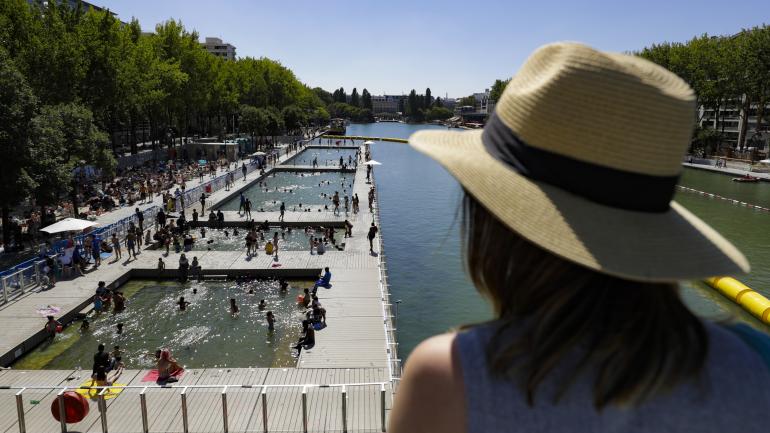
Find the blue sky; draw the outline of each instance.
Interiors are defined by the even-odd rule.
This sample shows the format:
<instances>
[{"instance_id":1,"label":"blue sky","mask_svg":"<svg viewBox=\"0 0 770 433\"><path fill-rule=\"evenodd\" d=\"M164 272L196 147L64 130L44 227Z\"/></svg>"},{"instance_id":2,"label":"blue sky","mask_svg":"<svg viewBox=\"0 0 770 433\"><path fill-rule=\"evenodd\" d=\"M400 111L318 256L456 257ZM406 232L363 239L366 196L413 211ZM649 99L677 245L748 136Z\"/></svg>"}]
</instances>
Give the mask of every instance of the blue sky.
<instances>
[{"instance_id":1,"label":"blue sky","mask_svg":"<svg viewBox=\"0 0 770 433\"><path fill-rule=\"evenodd\" d=\"M601 49L617 51L634 50L654 42L686 40L701 33L728 34L770 21L770 10L766 0L750 0L733 3L720 1L575 1L482 1L478 0L406 1L398 0L360 1L276 0L268 1L240 0L91 0L96 4L108 7L124 21L136 16L145 30L152 30L156 24L171 18L181 21L189 29L196 29L202 37L215 35L236 46L238 56L270 57L291 68L303 82L330 90L343 86L348 93L355 87L368 89L373 94L400 94L414 88L421 92L429 86L434 96L461 97L491 86L494 79L510 77L534 49L545 43L561 40L580 41Z\"/></svg>"}]
</instances>

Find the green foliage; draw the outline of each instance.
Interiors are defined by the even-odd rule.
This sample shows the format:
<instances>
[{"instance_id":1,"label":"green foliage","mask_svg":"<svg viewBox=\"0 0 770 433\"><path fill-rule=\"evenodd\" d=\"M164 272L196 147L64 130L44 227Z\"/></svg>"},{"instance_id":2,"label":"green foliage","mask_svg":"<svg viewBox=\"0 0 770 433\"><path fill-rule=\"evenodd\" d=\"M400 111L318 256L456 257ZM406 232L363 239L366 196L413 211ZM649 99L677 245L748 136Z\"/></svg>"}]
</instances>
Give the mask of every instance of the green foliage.
<instances>
[{"instance_id":1,"label":"green foliage","mask_svg":"<svg viewBox=\"0 0 770 433\"><path fill-rule=\"evenodd\" d=\"M361 104L362 108L372 110L372 102L371 95L366 88L364 88L362 93Z\"/></svg>"},{"instance_id":2,"label":"green foliage","mask_svg":"<svg viewBox=\"0 0 770 433\"><path fill-rule=\"evenodd\" d=\"M461 106L468 106L475 107L476 105L476 101L475 96L472 95L461 98L458 105Z\"/></svg>"},{"instance_id":3,"label":"green foliage","mask_svg":"<svg viewBox=\"0 0 770 433\"><path fill-rule=\"evenodd\" d=\"M493 101L498 101L502 95L505 88L510 81L510 79L505 80L501 80L497 79L493 84L490 93L489 99Z\"/></svg>"},{"instance_id":4,"label":"green foliage","mask_svg":"<svg viewBox=\"0 0 770 433\"><path fill-rule=\"evenodd\" d=\"M38 115L32 119L30 130L34 145L31 149L30 172L36 184L34 195L39 205L54 205L61 196L71 190L74 169L82 165L89 165L101 170L104 176L114 175L116 161L106 146L108 139L107 135L95 127L92 113L83 105L71 103L43 107Z\"/></svg>"},{"instance_id":5,"label":"green foliage","mask_svg":"<svg viewBox=\"0 0 770 433\"><path fill-rule=\"evenodd\" d=\"M453 116L453 112L447 108L434 106L425 111L425 118L427 121L440 120L444 120Z\"/></svg>"},{"instance_id":6,"label":"green foliage","mask_svg":"<svg viewBox=\"0 0 770 433\"><path fill-rule=\"evenodd\" d=\"M0 152L3 156L0 160L0 207L6 209L14 206L26 198L28 193L34 188L35 184L28 172L30 157L29 151L31 143L28 136L29 123L33 116L36 108L37 101L28 83L4 50L0 47Z\"/></svg>"},{"instance_id":7,"label":"green foliage","mask_svg":"<svg viewBox=\"0 0 770 433\"><path fill-rule=\"evenodd\" d=\"M770 99L770 26L765 25L741 31L733 36L711 36L705 34L683 43L672 43L666 42L645 47L636 54L660 65L675 73L688 82L696 93L699 105L718 112L728 106L734 106L741 111L744 121L752 104L758 106L758 121L755 127L759 131L767 121L764 108ZM721 139L721 134L717 136L712 132L696 134L696 142L709 144L702 146L707 149L712 145L712 141ZM717 117L716 130L724 128L723 119Z\"/></svg>"},{"instance_id":8,"label":"green foliage","mask_svg":"<svg viewBox=\"0 0 770 433\"><path fill-rule=\"evenodd\" d=\"M360 107L359 95L356 88L354 88L351 94L351 100L350 105L354 106L355 107Z\"/></svg>"},{"instance_id":9,"label":"green foliage","mask_svg":"<svg viewBox=\"0 0 770 433\"><path fill-rule=\"evenodd\" d=\"M350 104L339 102L335 102L328 107L330 116L334 118L344 118L359 122L372 122L375 120L371 110L352 106Z\"/></svg>"},{"instance_id":10,"label":"green foliage","mask_svg":"<svg viewBox=\"0 0 770 433\"><path fill-rule=\"evenodd\" d=\"M301 109L295 105L289 105L291 106L284 107L281 114L284 124L288 132L296 131L307 123L307 116L305 112Z\"/></svg>"}]
</instances>

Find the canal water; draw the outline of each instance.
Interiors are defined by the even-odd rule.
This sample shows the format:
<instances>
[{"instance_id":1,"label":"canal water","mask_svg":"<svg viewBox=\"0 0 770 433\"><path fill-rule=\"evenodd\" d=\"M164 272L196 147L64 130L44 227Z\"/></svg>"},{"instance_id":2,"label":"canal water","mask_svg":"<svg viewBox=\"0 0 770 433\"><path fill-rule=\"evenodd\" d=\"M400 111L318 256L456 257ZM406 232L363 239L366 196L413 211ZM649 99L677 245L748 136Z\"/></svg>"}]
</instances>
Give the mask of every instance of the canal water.
<instances>
[{"instance_id":1,"label":"canal water","mask_svg":"<svg viewBox=\"0 0 770 433\"><path fill-rule=\"evenodd\" d=\"M373 158L384 164L375 169L381 212L381 223L393 299L399 300L397 325L401 356L405 359L416 344L428 337L460 325L487 320L491 317L491 309L476 292L463 270L460 239L459 216L461 189L456 181L437 163L406 145L394 143L378 142L372 147ZM770 296L770 237L766 228L770 221L770 214L680 190L675 199L722 233L747 255L752 264L753 273L738 278L758 291ZM729 176L687 169L680 183L688 187L751 203L770 207L770 184L743 184L732 182ZM699 315L717 320L735 317L763 330L767 328L741 309L701 283L683 284L682 295L686 303ZM415 125L392 123L350 124L346 135L405 138L420 129L447 129L433 125Z\"/></svg>"}]
</instances>

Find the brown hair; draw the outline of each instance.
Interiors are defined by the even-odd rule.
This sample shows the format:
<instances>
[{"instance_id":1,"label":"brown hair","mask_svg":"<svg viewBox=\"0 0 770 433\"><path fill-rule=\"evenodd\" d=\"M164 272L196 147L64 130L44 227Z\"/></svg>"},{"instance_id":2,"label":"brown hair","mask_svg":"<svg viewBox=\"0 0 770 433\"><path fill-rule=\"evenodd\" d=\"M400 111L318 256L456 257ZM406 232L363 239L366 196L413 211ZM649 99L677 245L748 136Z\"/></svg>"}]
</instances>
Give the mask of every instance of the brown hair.
<instances>
[{"instance_id":1,"label":"brown hair","mask_svg":"<svg viewBox=\"0 0 770 433\"><path fill-rule=\"evenodd\" d=\"M492 373L518 380L530 406L534 404L536 389L561 362L570 362L566 355L579 354L576 365L570 365L569 377L560 378L561 387L554 398L557 402L578 375L586 372L589 366L595 369L594 405L598 410L609 404L623 405L639 403L646 398L696 377L703 367L708 349L708 340L704 325L681 303L675 283L636 282L600 273L565 260L525 240L502 223L466 191L463 203L463 235L466 265L471 278L479 291L491 300L496 316L502 321L487 349L487 361Z\"/></svg>"}]
</instances>

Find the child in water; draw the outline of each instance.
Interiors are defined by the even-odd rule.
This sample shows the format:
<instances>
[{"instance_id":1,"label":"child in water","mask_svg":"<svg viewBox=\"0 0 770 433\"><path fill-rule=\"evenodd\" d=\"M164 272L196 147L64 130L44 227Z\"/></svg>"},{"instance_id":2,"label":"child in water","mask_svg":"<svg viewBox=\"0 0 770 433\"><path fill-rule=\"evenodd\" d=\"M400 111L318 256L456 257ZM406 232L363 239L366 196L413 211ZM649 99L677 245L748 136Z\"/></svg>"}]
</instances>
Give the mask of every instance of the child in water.
<instances>
[{"instance_id":1,"label":"child in water","mask_svg":"<svg viewBox=\"0 0 770 433\"><path fill-rule=\"evenodd\" d=\"M239 311L239 309L237 305L236 306L236 302L235 298L231 298L230 301L230 309L231 315L236 316L238 315Z\"/></svg>"}]
</instances>

